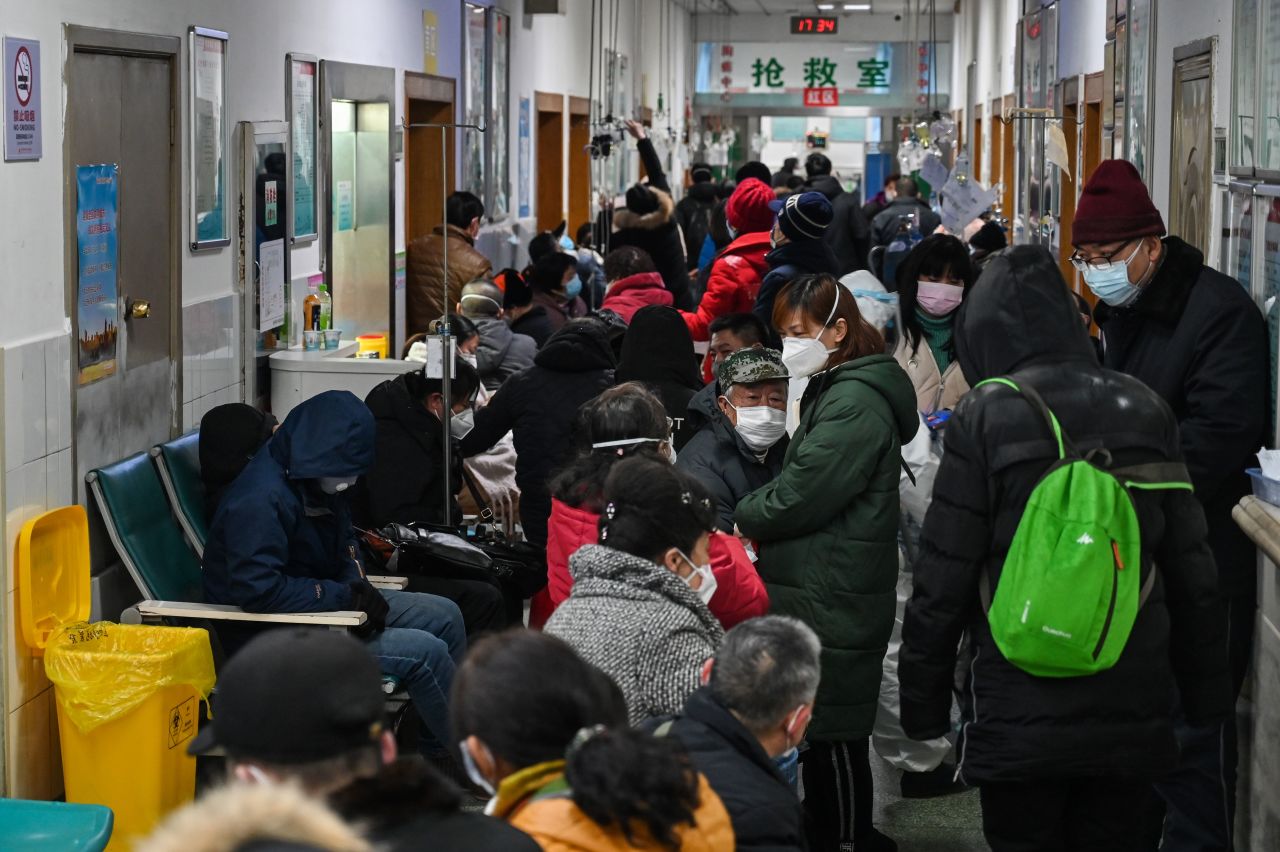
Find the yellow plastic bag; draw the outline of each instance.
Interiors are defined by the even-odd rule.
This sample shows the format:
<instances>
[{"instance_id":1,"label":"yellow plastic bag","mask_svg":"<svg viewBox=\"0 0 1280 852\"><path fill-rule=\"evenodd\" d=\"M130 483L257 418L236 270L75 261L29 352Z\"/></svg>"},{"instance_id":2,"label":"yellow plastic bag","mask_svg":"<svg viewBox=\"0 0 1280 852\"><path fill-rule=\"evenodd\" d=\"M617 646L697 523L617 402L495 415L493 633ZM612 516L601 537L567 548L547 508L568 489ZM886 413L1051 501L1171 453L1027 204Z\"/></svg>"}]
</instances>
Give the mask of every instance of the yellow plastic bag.
<instances>
[{"instance_id":1,"label":"yellow plastic bag","mask_svg":"<svg viewBox=\"0 0 1280 852\"><path fill-rule=\"evenodd\" d=\"M45 667L48 678L57 688L57 700L65 713L81 732L86 733L135 709L161 688L173 685L190 685L206 700L215 682L214 664L207 632L202 629L97 622L92 624L82 623L63 628L49 643L45 656Z\"/></svg>"}]
</instances>

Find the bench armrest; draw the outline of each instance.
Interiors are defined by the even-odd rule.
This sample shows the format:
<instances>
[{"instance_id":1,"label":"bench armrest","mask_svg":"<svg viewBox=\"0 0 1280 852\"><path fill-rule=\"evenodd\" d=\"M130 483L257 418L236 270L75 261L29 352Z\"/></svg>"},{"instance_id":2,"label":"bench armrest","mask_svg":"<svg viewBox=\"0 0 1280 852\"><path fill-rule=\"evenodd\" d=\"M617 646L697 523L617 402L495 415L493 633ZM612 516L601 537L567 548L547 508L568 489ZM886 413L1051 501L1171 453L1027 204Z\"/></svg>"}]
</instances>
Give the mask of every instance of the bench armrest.
<instances>
[{"instance_id":1,"label":"bench armrest","mask_svg":"<svg viewBox=\"0 0 1280 852\"><path fill-rule=\"evenodd\" d=\"M405 590L408 585L408 577L392 575L368 575L366 578L372 585L379 589L396 590Z\"/></svg>"},{"instance_id":2,"label":"bench armrest","mask_svg":"<svg viewBox=\"0 0 1280 852\"><path fill-rule=\"evenodd\" d=\"M250 613L237 606L211 604L144 600L132 607L144 621L165 618L188 620L206 620L274 624L289 624L331 627L353 628L363 625L368 618L363 611L299 612L295 613Z\"/></svg>"}]
</instances>

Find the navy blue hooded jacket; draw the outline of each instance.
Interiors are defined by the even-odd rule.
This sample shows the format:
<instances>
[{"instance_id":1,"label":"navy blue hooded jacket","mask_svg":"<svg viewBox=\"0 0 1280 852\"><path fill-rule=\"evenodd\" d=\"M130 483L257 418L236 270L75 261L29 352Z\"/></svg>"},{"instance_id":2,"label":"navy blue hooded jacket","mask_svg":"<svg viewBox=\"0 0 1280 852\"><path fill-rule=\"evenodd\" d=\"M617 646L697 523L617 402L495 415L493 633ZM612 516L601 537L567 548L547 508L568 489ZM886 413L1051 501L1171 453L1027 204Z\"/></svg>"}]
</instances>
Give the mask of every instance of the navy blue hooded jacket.
<instances>
[{"instance_id":1,"label":"navy blue hooded jacket","mask_svg":"<svg viewBox=\"0 0 1280 852\"><path fill-rule=\"evenodd\" d=\"M345 495L324 495L313 480L323 477L355 477L366 473L374 460L375 422L366 404L347 391L326 391L294 408L271 439L260 449L225 494L214 517L203 559L204 589L207 603L238 605L251 612L269 613L348 610L353 600L347 584L362 577L354 556L354 538Z\"/></svg>"}]
</instances>

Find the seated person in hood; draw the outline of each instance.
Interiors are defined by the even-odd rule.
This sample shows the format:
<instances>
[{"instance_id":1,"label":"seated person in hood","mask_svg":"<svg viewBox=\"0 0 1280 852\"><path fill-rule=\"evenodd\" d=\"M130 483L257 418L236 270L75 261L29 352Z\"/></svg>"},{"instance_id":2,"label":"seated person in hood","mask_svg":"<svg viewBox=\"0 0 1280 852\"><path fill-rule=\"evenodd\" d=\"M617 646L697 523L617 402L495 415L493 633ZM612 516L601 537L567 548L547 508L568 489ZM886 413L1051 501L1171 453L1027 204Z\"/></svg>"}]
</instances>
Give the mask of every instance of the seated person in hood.
<instances>
[{"instance_id":1,"label":"seated person in hood","mask_svg":"<svg viewBox=\"0 0 1280 852\"><path fill-rule=\"evenodd\" d=\"M471 320L478 330L479 339L476 351L476 365L482 382L488 390L495 391L508 377L532 365L538 344L532 337L514 332L504 320L503 293L495 284L481 279L467 284L463 289L461 299L457 308L458 314Z\"/></svg>"},{"instance_id":2,"label":"seated person in hood","mask_svg":"<svg viewBox=\"0 0 1280 852\"><path fill-rule=\"evenodd\" d=\"M223 494L260 448L271 436L278 424L275 416L243 403L228 403L212 409L201 418L198 449L201 479L204 485L206 520L211 521Z\"/></svg>"},{"instance_id":3,"label":"seated person in hood","mask_svg":"<svg viewBox=\"0 0 1280 852\"><path fill-rule=\"evenodd\" d=\"M534 340L536 347L541 348L557 329L545 305L534 301L534 292L524 277L514 270L508 270L500 276L503 283L503 307L508 322L513 333L524 335Z\"/></svg>"},{"instance_id":4,"label":"seated person in hood","mask_svg":"<svg viewBox=\"0 0 1280 852\"><path fill-rule=\"evenodd\" d=\"M786 405L789 374L778 351L760 348L739 350L720 364L718 382L696 395L690 407L701 404L706 421L679 455L676 465L700 481L711 494L716 505L718 528L729 534L734 530L734 511L741 498L772 481L780 472L788 443L786 435Z\"/></svg>"},{"instance_id":5,"label":"seated person in hood","mask_svg":"<svg viewBox=\"0 0 1280 852\"><path fill-rule=\"evenodd\" d=\"M640 308L651 305L671 306L673 300L652 260L646 252L633 246L625 246L611 251L604 261L604 271L606 282L606 293L601 309L615 311L627 324Z\"/></svg>"},{"instance_id":6,"label":"seated person in hood","mask_svg":"<svg viewBox=\"0 0 1280 852\"><path fill-rule=\"evenodd\" d=\"M691 336L680 314L671 308L659 306L649 306L636 311L623 342L621 358L618 365L617 378L619 382L634 381L642 383L660 399L674 424L672 437L677 453L692 436L693 431L685 422L691 397L704 386L698 371L698 363Z\"/></svg>"},{"instance_id":7,"label":"seated person in hood","mask_svg":"<svg viewBox=\"0 0 1280 852\"><path fill-rule=\"evenodd\" d=\"M355 632L379 661L384 673L399 677L424 725L422 751L432 757L447 758L448 729L447 696L455 665L466 647L463 617L454 602L430 595L376 589L368 582L358 558L346 491L371 468L375 457L376 428L374 418L365 404L348 391L326 391L299 404L228 489L213 519L204 554L202 576L206 603L237 605L252 613L283 613L352 610L364 612L367 620ZM218 634L229 657L262 628L241 623L219 626Z\"/></svg>"},{"instance_id":8,"label":"seated person in hood","mask_svg":"<svg viewBox=\"0 0 1280 852\"><path fill-rule=\"evenodd\" d=\"M358 641L338 633L295 626L274 631L253 641L219 672L218 688L211 700L217 711L189 746L190 754L203 755L219 747L225 754L229 788L271 793L292 785L301 793L320 800L363 829L369 840L384 852L408 852L421 849L424 836L432 838L430 848L442 852L485 849L536 852L539 848L531 838L501 821L463 810L462 794L451 781L418 757L399 757L395 734L386 724L385 696L377 663ZM173 823L174 850L192 850L191 822L185 837ZM315 819L306 838L325 836L327 824ZM218 836L227 826L212 825L208 836Z\"/></svg>"}]
</instances>

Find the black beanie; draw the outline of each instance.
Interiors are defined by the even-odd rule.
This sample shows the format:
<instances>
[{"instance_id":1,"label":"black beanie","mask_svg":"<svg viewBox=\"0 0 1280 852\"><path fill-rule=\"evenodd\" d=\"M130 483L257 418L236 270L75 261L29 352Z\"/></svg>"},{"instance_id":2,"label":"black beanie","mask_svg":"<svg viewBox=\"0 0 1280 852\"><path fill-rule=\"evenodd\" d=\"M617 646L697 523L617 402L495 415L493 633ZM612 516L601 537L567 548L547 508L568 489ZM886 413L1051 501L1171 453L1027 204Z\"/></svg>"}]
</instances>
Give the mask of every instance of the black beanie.
<instances>
[{"instance_id":1,"label":"black beanie","mask_svg":"<svg viewBox=\"0 0 1280 852\"><path fill-rule=\"evenodd\" d=\"M628 210L639 215L644 215L658 210L660 205L656 194L648 187L638 183L626 190L625 205Z\"/></svg>"}]
</instances>

